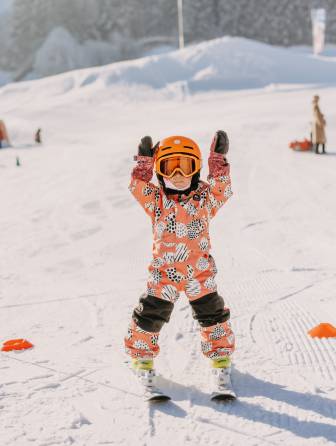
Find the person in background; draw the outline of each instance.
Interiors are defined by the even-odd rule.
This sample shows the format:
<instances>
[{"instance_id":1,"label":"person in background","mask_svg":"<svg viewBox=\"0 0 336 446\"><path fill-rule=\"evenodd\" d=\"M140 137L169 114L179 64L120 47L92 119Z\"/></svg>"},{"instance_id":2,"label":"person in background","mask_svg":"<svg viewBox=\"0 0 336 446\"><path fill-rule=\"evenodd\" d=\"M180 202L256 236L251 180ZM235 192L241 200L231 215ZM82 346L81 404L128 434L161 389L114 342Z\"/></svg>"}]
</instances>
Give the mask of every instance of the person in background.
<instances>
[{"instance_id":1,"label":"person in background","mask_svg":"<svg viewBox=\"0 0 336 446\"><path fill-rule=\"evenodd\" d=\"M319 96L315 95L312 102L313 106L313 110L312 133L312 139L313 149L317 155L319 153L319 149L320 143L322 146L322 154L326 153L325 150L326 138L325 131L326 121L323 114L320 110L319 103Z\"/></svg>"},{"instance_id":2,"label":"person in background","mask_svg":"<svg viewBox=\"0 0 336 446\"><path fill-rule=\"evenodd\" d=\"M0 120L0 149L10 147L10 143L7 130L5 125L4 121Z\"/></svg>"},{"instance_id":3,"label":"person in background","mask_svg":"<svg viewBox=\"0 0 336 446\"><path fill-rule=\"evenodd\" d=\"M35 134L35 141L37 144L41 144L42 143L41 134L41 128L38 128Z\"/></svg>"}]
</instances>

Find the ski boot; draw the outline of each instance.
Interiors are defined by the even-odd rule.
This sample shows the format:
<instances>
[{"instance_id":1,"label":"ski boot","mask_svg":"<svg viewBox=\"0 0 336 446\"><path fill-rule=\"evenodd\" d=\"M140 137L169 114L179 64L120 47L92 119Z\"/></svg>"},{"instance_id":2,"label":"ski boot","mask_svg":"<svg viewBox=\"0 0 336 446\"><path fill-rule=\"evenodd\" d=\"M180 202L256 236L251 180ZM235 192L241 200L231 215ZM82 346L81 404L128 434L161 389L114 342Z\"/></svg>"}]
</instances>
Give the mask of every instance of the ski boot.
<instances>
[{"instance_id":1,"label":"ski boot","mask_svg":"<svg viewBox=\"0 0 336 446\"><path fill-rule=\"evenodd\" d=\"M149 388L154 386L155 382L155 376L154 364L153 360L147 359L132 359L132 368L139 380L142 385Z\"/></svg>"},{"instance_id":2,"label":"ski boot","mask_svg":"<svg viewBox=\"0 0 336 446\"><path fill-rule=\"evenodd\" d=\"M213 386L213 390L211 396L211 400L218 401L231 401L236 399L236 395L232 386L231 379L231 361L229 357L224 357L212 361L212 374L213 380L212 384Z\"/></svg>"},{"instance_id":3,"label":"ski boot","mask_svg":"<svg viewBox=\"0 0 336 446\"><path fill-rule=\"evenodd\" d=\"M146 401L166 401L170 399L170 397L166 395L157 387L156 382L156 374L154 368L154 364L153 360L149 359L132 359L132 367L140 383L143 388L143 396Z\"/></svg>"}]
</instances>

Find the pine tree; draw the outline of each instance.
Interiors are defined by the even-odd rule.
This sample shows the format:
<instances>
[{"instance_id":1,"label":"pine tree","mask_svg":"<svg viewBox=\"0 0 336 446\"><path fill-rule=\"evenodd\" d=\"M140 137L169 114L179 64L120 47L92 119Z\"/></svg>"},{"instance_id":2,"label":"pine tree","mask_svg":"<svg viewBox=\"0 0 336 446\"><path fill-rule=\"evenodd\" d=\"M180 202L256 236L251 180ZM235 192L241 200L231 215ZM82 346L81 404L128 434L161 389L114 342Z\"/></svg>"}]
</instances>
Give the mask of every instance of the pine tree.
<instances>
[{"instance_id":1,"label":"pine tree","mask_svg":"<svg viewBox=\"0 0 336 446\"><path fill-rule=\"evenodd\" d=\"M25 0L15 0L12 8L10 34L10 39L12 46L12 56L13 64L16 66L22 63L26 56L32 52L33 46L31 39L31 24L33 16L32 9Z\"/></svg>"},{"instance_id":2,"label":"pine tree","mask_svg":"<svg viewBox=\"0 0 336 446\"><path fill-rule=\"evenodd\" d=\"M218 26L219 24L218 19L213 12L214 10L219 8L219 0L184 0L183 5L184 20L185 40L187 42L197 42L213 38L217 36L219 32Z\"/></svg>"}]
</instances>

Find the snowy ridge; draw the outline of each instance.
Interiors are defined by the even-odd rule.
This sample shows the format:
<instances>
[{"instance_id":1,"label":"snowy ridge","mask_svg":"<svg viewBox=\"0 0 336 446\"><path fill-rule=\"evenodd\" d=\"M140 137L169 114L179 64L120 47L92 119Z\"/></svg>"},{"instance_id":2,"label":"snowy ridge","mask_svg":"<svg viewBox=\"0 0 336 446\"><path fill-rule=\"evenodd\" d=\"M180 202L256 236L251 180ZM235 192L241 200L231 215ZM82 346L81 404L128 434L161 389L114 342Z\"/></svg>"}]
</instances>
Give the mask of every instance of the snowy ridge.
<instances>
[{"instance_id":1,"label":"snowy ridge","mask_svg":"<svg viewBox=\"0 0 336 446\"><path fill-rule=\"evenodd\" d=\"M273 84L324 84L335 83L336 75L336 65L334 57L316 57L303 52L273 46L242 38L224 37L188 47L181 51L176 51L129 61L118 62L102 67L79 70L45 79L38 84L38 89L45 87L52 94L57 91L66 93L74 89L88 87L102 89L120 84L137 86L142 85L156 90L197 92L224 89L258 88ZM51 64L57 64L57 53L50 62L41 49L38 59L39 71L45 74L49 72ZM20 88L25 91L26 82ZM80 58L79 49L75 57ZM62 60L61 53L58 57ZM65 65L64 70L69 66Z\"/></svg>"},{"instance_id":2,"label":"snowy ridge","mask_svg":"<svg viewBox=\"0 0 336 446\"><path fill-rule=\"evenodd\" d=\"M0 222L0 315L1 341L24 336L36 347L19 354L1 352L0 374L1 446L94 445L238 445L334 446L336 435L335 339L310 339L306 331L323 321L336 325L335 296L336 283L335 248L336 87L325 84L316 89L306 85L281 85L268 88L226 92L220 91L189 95L153 91L150 82L142 88L137 73L133 87L119 85L117 79L135 63L135 73L144 65L165 60L157 57L107 67L70 73L51 78L7 86L0 90L2 113L11 134L14 148L0 151L0 195L2 206ZM146 406L125 367L122 342L132 310L144 289L152 246L150 221L131 196L127 188L138 140L145 134L152 134L154 141L170 134L185 134L199 142L205 161L213 133L222 127L230 134L230 158L234 195L212 223L212 252L219 270L217 278L219 289L230 309L237 341L232 378L239 400L228 407L209 403L207 361L202 357L197 326L185 296L178 300L170 323L161 330L161 354L156 363L161 383L174 400L164 406ZM290 139L308 136L311 96L321 94L321 107L328 123L328 155L293 152L286 147ZM328 82L333 63L307 57L312 76ZM178 56L201 69L206 54L194 47ZM208 66L226 62L213 56L226 40L203 45L214 52L208 58ZM43 147L32 145L33 130L42 126ZM16 157L20 157L21 167L16 167ZM207 175L206 160L202 178ZM323 75L318 70L327 67Z\"/></svg>"}]
</instances>

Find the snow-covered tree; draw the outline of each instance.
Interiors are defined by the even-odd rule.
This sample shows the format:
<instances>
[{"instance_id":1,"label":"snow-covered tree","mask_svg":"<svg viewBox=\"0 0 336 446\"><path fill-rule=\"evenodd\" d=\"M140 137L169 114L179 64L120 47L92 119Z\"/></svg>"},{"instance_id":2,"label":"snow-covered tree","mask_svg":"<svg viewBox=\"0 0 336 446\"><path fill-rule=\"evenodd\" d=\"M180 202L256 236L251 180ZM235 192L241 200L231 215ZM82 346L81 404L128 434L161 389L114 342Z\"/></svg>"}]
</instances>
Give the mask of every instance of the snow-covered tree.
<instances>
[{"instance_id":1,"label":"snow-covered tree","mask_svg":"<svg viewBox=\"0 0 336 446\"><path fill-rule=\"evenodd\" d=\"M24 64L41 46L54 28L60 27L68 31L78 43L84 44L87 40L110 43L114 53L119 59L133 57L141 54L142 45L151 41L162 42L166 39L177 43L177 0L14 0L10 20L10 32L2 46L0 64L13 67ZM324 7L327 11L326 41L336 43L336 0L183 0L185 39L187 44L226 35L241 36L272 44L283 45L311 44L311 22L310 11L312 7ZM2 37L5 31L1 28Z\"/></svg>"},{"instance_id":2,"label":"snow-covered tree","mask_svg":"<svg viewBox=\"0 0 336 446\"><path fill-rule=\"evenodd\" d=\"M185 38L186 42L196 42L213 38L221 35L220 8L222 0L184 0L183 4L184 20Z\"/></svg>"}]
</instances>

